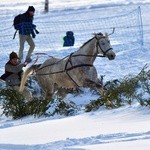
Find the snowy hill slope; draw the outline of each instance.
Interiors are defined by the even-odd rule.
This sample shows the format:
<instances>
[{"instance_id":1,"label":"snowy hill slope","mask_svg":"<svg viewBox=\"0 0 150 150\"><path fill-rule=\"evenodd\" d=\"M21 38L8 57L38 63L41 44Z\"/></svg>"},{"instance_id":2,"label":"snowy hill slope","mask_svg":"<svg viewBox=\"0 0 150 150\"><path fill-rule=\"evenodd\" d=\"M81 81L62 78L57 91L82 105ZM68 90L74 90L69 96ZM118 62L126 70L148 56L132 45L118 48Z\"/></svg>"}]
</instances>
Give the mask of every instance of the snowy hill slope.
<instances>
[{"instance_id":1,"label":"snowy hill slope","mask_svg":"<svg viewBox=\"0 0 150 150\"><path fill-rule=\"evenodd\" d=\"M88 113L83 113L81 112L75 116L66 117L62 116L45 117L35 118L31 116L16 120L13 120L4 116L5 115L0 116L0 150L32 150L97 150L125 150L149 150L150 144L150 111L149 107L142 107L137 103L135 103L130 106L128 105L121 108L110 110L103 107L97 111ZM54 13L54 17L56 13L58 18L65 14L67 9L67 13L75 13L79 10L84 9L92 9L96 7L102 7L101 12L104 16L108 16L110 12L113 15L122 11L121 6L125 9L124 4L131 8L135 8L139 5L141 5L142 11L144 30L144 38L145 43L144 47L136 49L131 49L127 51L116 52L117 56L115 60L111 62L103 58L98 58L95 63L99 75L105 75L105 81L122 78L126 75L139 73L145 64L150 65L150 50L149 52L150 26L148 25L149 19L150 1L146 0L142 1L138 0L133 1L117 0L105 1L89 0L81 0L80 2L68 0L59 1L59 0L54 1L50 1L50 10ZM38 9L36 17L42 19L40 10L43 9L42 0L35 0L31 2L27 0L18 1L10 5L10 0L5 1L1 0L0 5L0 9L2 13L0 16L1 20L7 20L12 21L12 16L16 15L16 11L26 10L28 5L34 5ZM69 101L71 100L79 104L85 104L90 100L95 98L88 90L83 94L76 97L69 95L65 99ZM5 53L3 49L0 53L1 55L1 60L0 71L4 73L4 65L7 59L8 52ZM71 49L58 52L54 50L46 53L63 57L75 49ZM102 8L105 6L109 6L109 8ZM0 24L1 28L3 28L3 24ZM120 9L116 8L119 4ZM2 108L0 111L2 113Z\"/></svg>"}]
</instances>

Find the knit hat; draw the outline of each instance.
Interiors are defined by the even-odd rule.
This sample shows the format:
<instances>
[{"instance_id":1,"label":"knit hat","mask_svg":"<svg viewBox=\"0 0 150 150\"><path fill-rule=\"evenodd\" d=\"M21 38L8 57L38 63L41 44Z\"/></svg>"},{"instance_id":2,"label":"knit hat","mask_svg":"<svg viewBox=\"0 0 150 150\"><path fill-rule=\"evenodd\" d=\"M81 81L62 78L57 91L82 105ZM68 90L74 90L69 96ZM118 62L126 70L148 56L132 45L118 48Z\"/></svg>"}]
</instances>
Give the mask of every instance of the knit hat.
<instances>
[{"instance_id":1,"label":"knit hat","mask_svg":"<svg viewBox=\"0 0 150 150\"><path fill-rule=\"evenodd\" d=\"M15 58L19 59L16 53L14 52L10 53L10 57L9 55L10 60L14 58Z\"/></svg>"},{"instance_id":2,"label":"knit hat","mask_svg":"<svg viewBox=\"0 0 150 150\"><path fill-rule=\"evenodd\" d=\"M29 6L27 11L29 12L30 11L35 12L35 8L33 6Z\"/></svg>"}]
</instances>

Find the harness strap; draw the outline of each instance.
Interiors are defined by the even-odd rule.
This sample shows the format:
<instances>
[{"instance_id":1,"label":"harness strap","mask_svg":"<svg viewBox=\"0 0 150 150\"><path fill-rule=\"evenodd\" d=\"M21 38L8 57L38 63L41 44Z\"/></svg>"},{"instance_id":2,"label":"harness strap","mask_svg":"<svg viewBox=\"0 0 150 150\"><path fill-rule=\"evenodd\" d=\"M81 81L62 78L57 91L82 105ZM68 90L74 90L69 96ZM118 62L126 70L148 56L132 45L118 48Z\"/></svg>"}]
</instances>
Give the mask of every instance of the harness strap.
<instances>
[{"instance_id":1,"label":"harness strap","mask_svg":"<svg viewBox=\"0 0 150 150\"><path fill-rule=\"evenodd\" d=\"M48 73L43 73L39 74L35 73L38 75L45 75L54 74L61 73L72 70L73 69L80 67L86 66L93 67L93 65L89 64L82 64L74 66L73 66L67 69L65 69L61 71Z\"/></svg>"},{"instance_id":2,"label":"harness strap","mask_svg":"<svg viewBox=\"0 0 150 150\"><path fill-rule=\"evenodd\" d=\"M73 66L65 70L68 71L69 71L76 68L81 67L85 67L83 66L87 67L85 66L93 67L93 65L89 64L82 64L74 66Z\"/></svg>"},{"instance_id":3,"label":"harness strap","mask_svg":"<svg viewBox=\"0 0 150 150\"><path fill-rule=\"evenodd\" d=\"M73 79L68 72L68 69L67 68L69 61L71 65L72 66L71 56L74 54L72 52L69 56L68 61L66 63L64 72L66 72L66 73L73 83L78 87L80 86L74 81L76 80L73 80ZM71 68L72 68L72 67L71 67Z\"/></svg>"},{"instance_id":4,"label":"harness strap","mask_svg":"<svg viewBox=\"0 0 150 150\"><path fill-rule=\"evenodd\" d=\"M65 71L68 76L72 81L73 83L74 81L74 84L78 87L80 87L70 75L68 71L72 70L73 69L85 66L93 67L93 65L89 64L83 64L79 65L73 66L67 69L66 67Z\"/></svg>"},{"instance_id":5,"label":"harness strap","mask_svg":"<svg viewBox=\"0 0 150 150\"><path fill-rule=\"evenodd\" d=\"M66 71L68 63L70 62L71 66L72 66L71 58L73 54L72 52L69 56L67 63L66 61L65 69Z\"/></svg>"},{"instance_id":6,"label":"harness strap","mask_svg":"<svg viewBox=\"0 0 150 150\"><path fill-rule=\"evenodd\" d=\"M72 52L69 56L68 61L66 63L65 67L63 71L54 72L50 73L48 73L42 74L44 73L40 74L36 74L39 75L43 75L54 74L66 72L66 73L72 82L78 87L80 87L70 75L68 71L72 70L73 69L85 66L92 67L94 66L90 64L82 64L74 66L73 65L71 59L73 53ZM70 62L71 66L70 68L66 68L68 67L68 63Z\"/></svg>"},{"instance_id":7,"label":"harness strap","mask_svg":"<svg viewBox=\"0 0 150 150\"><path fill-rule=\"evenodd\" d=\"M88 64L82 64L74 66L73 65L71 59L71 58L73 54L72 52L69 57L67 63L66 61L65 70L64 70L68 76L77 87L79 87L79 86L75 81L70 75L68 71L72 70L73 69L85 66L90 66L91 67L94 65ZM67 68L69 61L71 65L71 67L69 68Z\"/></svg>"}]
</instances>

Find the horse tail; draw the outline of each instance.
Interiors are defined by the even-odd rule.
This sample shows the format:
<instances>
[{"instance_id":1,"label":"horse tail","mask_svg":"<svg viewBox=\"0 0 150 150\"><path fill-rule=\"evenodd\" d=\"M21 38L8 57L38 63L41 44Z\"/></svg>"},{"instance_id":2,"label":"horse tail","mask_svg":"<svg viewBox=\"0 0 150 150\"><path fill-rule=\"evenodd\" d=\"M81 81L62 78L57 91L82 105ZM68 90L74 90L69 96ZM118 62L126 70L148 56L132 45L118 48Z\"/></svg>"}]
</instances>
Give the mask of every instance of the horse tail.
<instances>
[{"instance_id":1,"label":"horse tail","mask_svg":"<svg viewBox=\"0 0 150 150\"><path fill-rule=\"evenodd\" d=\"M26 81L30 73L39 68L41 64L37 64L39 65L33 65L28 68L27 69L23 74L21 81L21 83L19 88L19 92L23 92Z\"/></svg>"}]
</instances>

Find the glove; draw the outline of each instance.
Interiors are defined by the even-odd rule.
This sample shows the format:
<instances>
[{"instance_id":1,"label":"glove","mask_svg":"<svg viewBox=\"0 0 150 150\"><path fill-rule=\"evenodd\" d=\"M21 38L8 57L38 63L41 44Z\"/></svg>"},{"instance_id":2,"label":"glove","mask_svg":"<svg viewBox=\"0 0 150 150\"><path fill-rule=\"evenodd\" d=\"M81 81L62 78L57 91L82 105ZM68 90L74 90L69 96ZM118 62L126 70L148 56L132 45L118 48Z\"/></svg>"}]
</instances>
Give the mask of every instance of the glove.
<instances>
[{"instance_id":1,"label":"glove","mask_svg":"<svg viewBox=\"0 0 150 150\"><path fill-rule=\"evenodd\" d=\"M32 38L35 38L36 36L34 32L34 31L30 34L32 34Z\"/></svg>"},{"instance_id":2,"label":"glove","mask_svg":"<svg viewBox=\"0 0 150 150\"><path fill-rule=\"evenodd\" d=\"M32 38L35 38L37 36L34 34L32 34Z\"/></svg>"},{"instance_id":3,"label":"glove","mask_svg":"<svg viewBox=\"0 0 150 150\"><path fill-rule=\"evenodd\" d=\"M39 35L39 31L36 29L34 29L37 35L38 33Z\"/></svg>"},{"instance_id":4,"label":"glove","mask_svg":"<svg viewBox=\"0 0 150 150\"><path fill-rule=\"evenodd\" d=\"M32 28L36 28L36 25L32 24Z\"/></svg>"}]
</instances>

